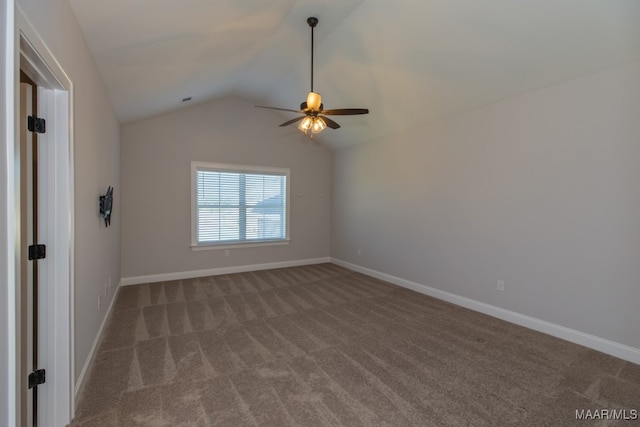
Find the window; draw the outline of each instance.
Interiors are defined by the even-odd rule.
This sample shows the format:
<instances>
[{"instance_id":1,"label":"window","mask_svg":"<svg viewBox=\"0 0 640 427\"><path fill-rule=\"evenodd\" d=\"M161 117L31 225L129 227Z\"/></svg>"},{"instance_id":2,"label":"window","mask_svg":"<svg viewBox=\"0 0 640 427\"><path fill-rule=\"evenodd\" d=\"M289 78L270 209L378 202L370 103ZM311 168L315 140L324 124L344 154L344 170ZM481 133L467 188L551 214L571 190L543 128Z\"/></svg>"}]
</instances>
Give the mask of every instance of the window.
<instances>
[{"instance_id":1,"label":"window","mask_svg":"<svg viewBox=\"0 0 640 427\"><path fill-rule=\"evenodd\" d=\"M288 198L289 169L192 162L192 247L206 247L224 245L282 243L288 241Z\"/></svg>"}]
</instances>

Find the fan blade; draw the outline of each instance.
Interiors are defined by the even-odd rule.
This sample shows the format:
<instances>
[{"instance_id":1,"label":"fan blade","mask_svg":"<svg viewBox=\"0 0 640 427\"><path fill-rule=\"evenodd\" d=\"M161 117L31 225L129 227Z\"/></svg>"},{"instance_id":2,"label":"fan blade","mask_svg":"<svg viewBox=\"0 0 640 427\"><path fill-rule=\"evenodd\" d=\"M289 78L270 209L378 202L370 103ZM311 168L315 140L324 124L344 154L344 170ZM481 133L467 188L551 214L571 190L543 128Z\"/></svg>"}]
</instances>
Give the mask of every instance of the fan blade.
<instances>
[{"instance_id":1,"label":"fan blade","mask_svg":"<svg viewBox=\"0 0 640 427\"><path fill-rule=\"evenodd\" d=\"M329 115L353 115L368 114L369 110L368 109L358 108L346 108L344 109L339 109L325 110L321 111L322 114Z\"/></svg>"},{"instance_id":2,"label":"fan blade","mask_svg":"<svg viewBox=\"0 0 640 427\"><path fill-rule=\"evenodd\" d=\"M340 125L336 122L329 118L324 116L318 116L322 118L328 127L332 129L336 129L340 128Z\"/></svg>"},{"instance_id":3,"label":"fan blade","mask_svg":"<svg viewBox=\"0 0 640 427\"><path fill-rule=\"evenodd\" d=\"M290 120L279 125L279 127L284 127L299 121L303 119L306 116L302 116Z\"/></svg>"},{"instance_id":4,"label":"fan blade","mask_svg":"<svg viewBox=\"0 0 640 427\"><path fill-rule=\"evenodd\" d=\"M292 112L299 113L304 113L304 111L298 110L289 109L274 107L265 106L255 105L254 107L260 108L271 109L275 110Z\"/></svg>"}]
</instances>

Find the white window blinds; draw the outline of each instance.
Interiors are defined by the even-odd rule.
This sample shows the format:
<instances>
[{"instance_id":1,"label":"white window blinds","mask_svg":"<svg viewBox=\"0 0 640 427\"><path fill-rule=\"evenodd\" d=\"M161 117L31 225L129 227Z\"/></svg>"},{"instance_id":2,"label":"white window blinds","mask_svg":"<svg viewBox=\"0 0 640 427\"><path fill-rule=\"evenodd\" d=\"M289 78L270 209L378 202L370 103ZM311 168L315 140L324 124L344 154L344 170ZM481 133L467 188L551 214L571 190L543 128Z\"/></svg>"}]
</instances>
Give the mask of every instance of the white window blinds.
<instances>
[{"instance_id":1,"label":"white window blinds","mask_svg":"<svg viewBox=\"0 0 640 427\"><path fill-rule=\"evenodd\" d=\"M288 169L263 169L238 166L208 164L196 164L193 170L195 185L195 219L195 245L204 245L251 242L262 242L286 240L288 236L287 229L287 202Z\"/></svg>"}]
</instances>

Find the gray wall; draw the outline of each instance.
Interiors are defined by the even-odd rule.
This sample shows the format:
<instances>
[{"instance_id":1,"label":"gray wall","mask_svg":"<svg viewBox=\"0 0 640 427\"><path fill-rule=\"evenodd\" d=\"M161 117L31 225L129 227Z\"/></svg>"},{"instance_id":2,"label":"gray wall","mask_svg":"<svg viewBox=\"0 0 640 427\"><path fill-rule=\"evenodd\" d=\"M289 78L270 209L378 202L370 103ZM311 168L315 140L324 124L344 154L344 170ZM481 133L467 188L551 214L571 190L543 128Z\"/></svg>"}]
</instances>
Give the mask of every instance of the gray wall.
<instances>
[{"instance_id":1,"label":"gray wall","mask_svg":"<svg viewBox=\"0 0 640 427\"><path fill-rule=\"evenodd\" d=\"M286 120L272 111L254 108L252 104L240 99L229 98L121 126L122 216L122 278L128 278L169 273L178 273L226 267L296 260L330 256L330 153L321 146L304 138L295 127L279 128L278 124ZM290 236L290 245L231 249L228 257L220 250L193 251L190 247L190 161L199 161L290 168L291 189Z\"/></svg>"},{"instance_id":2,"label":"gray wall","mask_svg":"<svg viewBox=\"0 0 640 427\"><path fill-rule=\"evenodd\" d=\"M424 125L390 137L335 152L333 164L332 257L355 264L640 349L640 285L640 184L640 64L636 62ZM504 280L506 289L501 293L496 291L496 280Z\"/></svg>"},{"instance_id":3,"label":"gray wall","mask_svg":"<svg viewBox=\"0 0 640 427\"><path fill-rule=\"evenodd\" d=\"M7 157L7 147L14 144L13 139L8 136L6 130L8 121L13 118L6 116L15 98L7 93L7 79L11 77L6 74L6 68L11 62L11 50L5 49L7 41L12 39L8 31L13 31L13 25L7 25L7 9L14 10L8 2L3 1L0 7L0 47L0 93L0 126L1 131L0 136L0 184L0 216L1 220L0 225L0 272L0 325L0 425L9 425L9 396L17 394L13 384L9 381L15 370L9 364L10 352L15 351L14 343L10 342L10 328L16 327L14 319L10 319L10 307L14 302L9 302L8 284L12 277L8 275L10 259L8 253L10 241L8 236L13 235L13 231L8 229L7 216L12 208L8 203L10 190L8 186L9 178L8 174L10 161Z\"/></svg>"},{"instance_id":4,"label":"gray wall","mask_svg":"<svg viewBox=\"0 0 640 427\"><path fill-rule=\"evenodd\" d=\"M75 374L77 379L86 361L120 277L119 237L120 233L119 126L104 87L67 0L17 0L18 4L74 84L74 115L72 119L74 141L75 255ZM111 227L106 229L98 214L98 198L110 185L115 187L115 211ZM104 294L104 286L110 277L113 284L109 293L104 299L102 310L98 311L98 294Z\"/></svg>"}]
</instances>

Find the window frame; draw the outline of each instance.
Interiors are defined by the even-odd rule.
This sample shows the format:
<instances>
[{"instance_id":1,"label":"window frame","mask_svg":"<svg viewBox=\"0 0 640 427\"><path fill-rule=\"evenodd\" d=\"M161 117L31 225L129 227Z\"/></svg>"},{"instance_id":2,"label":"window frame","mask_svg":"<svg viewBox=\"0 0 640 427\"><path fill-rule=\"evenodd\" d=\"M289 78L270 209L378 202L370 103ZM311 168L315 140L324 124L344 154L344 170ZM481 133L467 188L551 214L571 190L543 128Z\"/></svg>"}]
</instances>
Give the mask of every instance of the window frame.
<instances>
[{"instance_id":1,"label":"window frame","mask_svg":"<svg viewBox=\"0 0 640 427\"><path fill-rule=\"evenodd\" d=\"M290 168L284 168L247 165L192 161L191 166L191 246L192 250L204 250L255 247L259 246L288 245L290 241L290 207L291 203L290 192ZM281 239L249 240L239 240L216 242L199 242L197 234L198 209L197 186L197 172L203 170L217 172L275 175L284 175L286 180L285 185L286 200L285 207L285 237Z\"/></svg>"}]
</instances>

